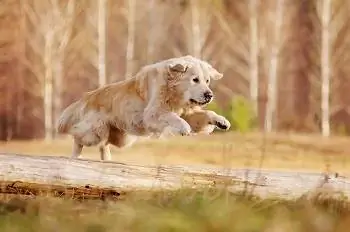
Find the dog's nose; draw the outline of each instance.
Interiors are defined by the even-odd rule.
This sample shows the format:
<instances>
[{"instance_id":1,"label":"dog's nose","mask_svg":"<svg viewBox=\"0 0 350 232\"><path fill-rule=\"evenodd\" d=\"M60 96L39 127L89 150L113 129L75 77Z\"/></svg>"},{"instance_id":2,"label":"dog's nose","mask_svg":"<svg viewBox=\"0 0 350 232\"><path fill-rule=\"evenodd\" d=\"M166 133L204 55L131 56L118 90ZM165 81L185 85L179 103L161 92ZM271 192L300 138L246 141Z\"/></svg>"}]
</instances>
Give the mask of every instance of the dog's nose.
<instances>
[{"instance_id":1,"label":"dog's nose","mask_svg":"<svg viewBox=\"0 0 350 232\"><path fill-rule=\"evenodd\" d=\"M206 91L204 94L204 98L207 100L211 100L213 97L213 93L210 91Z\"/></svg>"}]
</instances>

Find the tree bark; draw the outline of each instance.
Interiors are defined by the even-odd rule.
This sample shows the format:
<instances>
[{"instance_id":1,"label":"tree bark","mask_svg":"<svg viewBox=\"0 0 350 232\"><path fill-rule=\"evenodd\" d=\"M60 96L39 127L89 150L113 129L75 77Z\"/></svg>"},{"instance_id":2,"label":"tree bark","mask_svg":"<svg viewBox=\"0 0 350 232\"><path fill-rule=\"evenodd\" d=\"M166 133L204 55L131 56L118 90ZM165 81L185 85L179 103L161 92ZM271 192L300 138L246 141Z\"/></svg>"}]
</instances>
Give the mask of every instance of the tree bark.
<instances>
[{"instance_id":1,"label":"tree bark","mask_svg":"<svg viewBox=\"0 0 350 232\"><path fill-rule=\"evenodd\" d=\"M24 3L25 5L27 1L21 0L19 2L20 11L19 9L20 24L18 28L18 48L17 53L18 51L17 64L18 65L17 72L18 70L17 77L17 93L16 104L17 102L16 111L16 135L18 138L21 134L21 129L23 124L22 120L24 112L24 101L25 101L23 96L25 91L23 82L25 79L25 68L22 62L26 57L26 41L25 39L27 30L26 15L24 8Z\"/></svg>"},{"instance_id":2,"label":"tree bark","mask_svg":"<svg viewBox=\"0 0 350 232\"><path fill-rule=\"evenodd\" d=\"M310 75L313 65L311 55L313 51L312 50L313 34L314 26L311 19L310 14L312 14L311 9L312 6L309 0L302 0L298 5L298 9L297 16L293 23L294 27L292 33L296 36L294 41L297 43L295 51L290 55L293 57L291 63L295 63L294 64L293 70L295 70L293 77L294 81L294 90L293 92L295 101L294 102L294 109L296 113L299 126L305 129L312 125L307 125L310 114L311 106L310 100L311 88Z\"/></svg>"},{"instance_id":3,"label":"tree bark","mask_svg":"<svg viewBox=\"0 0 350 232\"><path fill-rule=\"evenodd\" d=\"M280 37L283 17L284 4L284 0L277 0L275 14L275 23L273 33L274 31L273 40L273 44L271 50L271 60L269 68L267 94L268 96L266 108L265 127L265 132L272 132L273 126L273 122L275 117L277 100L277 78L278 64L280 45L281 35Z\"/></svg>"},{"instance_id":4,"label":"tree bark","mask_svg":"<svg viewBox=\"0 0 350 232\"><path fill-rule=\"evenodd\" d=\"M148 32L147 51L147 61L149 64L153 63L154 59L156 41L156 36L157 32L154 28L159 19L158 17L159 16L155 14L154 9L156 7L155 0L149 0L148 7Z\"/></svg>"},{"instance_id":5,"label":"tree bark","mask_svg":"<svg viewBox=\"0 0 350 232\"><path fill-rule=\"evenodd\" d=\"M200 13L198 8L199 8L197 0L191 0L191 22L192 42L192 53L195 57L200 58L201 58L202 46L201 41L202 41L201 37L200 20Z\"/></svg>"},{"instance_id":6,"label":"tree bark","mask_svg":"<svg viewBox=\"0 0 350 232\"><path fill-rule=\"evenodd\" d=\"M322 83L321 92L321 107L322 115L321 119L322 131L322 135L326 137L330 136L330 125L329 121L330 107L330 77L331 73L330 60L330 51L331 47L330 42L330 28L331 6L331 0L323 0L322 9L322 26L321 61L321 79Z\"/></svg>"},{"instance_id":7,"label":"tree bark","mask_svg":"<svg viewBox=\"0 0 350 232\"><path fill-rule=\"evenodd\" d=\"M102 191L129 191L165 189L172 190L184 187L226 187L231 191L240 191L245 190L250 191L263 197L268 196L272 193L282 197L292 198L326 189L330 194L334 191L341 191L350 196L350 180L339 177L331 177L318 173L269 171L270 170L240 169L231 169L212 166L197 166L169 165L149 166L138 164L129 164L113 162L104 162L84 159L74 160L66 157L38 156L0 153L0 173L3 183L13 183L12 187L17 186L15 182L20 182L21 188L25 185L32 189L42 187L44 191L53 190L61 191L66 190L71 194L75 188L79 188L80 193L85 192L87 196L89 191L96 195L96 191L86 190L86 188L98 189ZM14 191L6 187L0 191Z\"/></svg>"},{"instance_id":8,"label":"tree bark","mask_svg":"<svg viewBox=\"0 0 350 232\"><path fill-rule=\"evenodd\" d=\"M253 103L253 108L256 114L258 114L258 41L257 8L257 1L259 0L250 0L249 4L250 12L250 58L249 62L250 74L250 96L251 100Z\"/></svg>"},{"instance_id":9,"label":"tree bark","mask_svg":"<svg viewBox=\"0 0 350 232\"><path fill-rule=\"evenodd\" d=\"M106 0L99 0L98 9L98 52L99 62L98 66L99 78L99 87L103 86L107 84L106 69L106 25L107 21L106 10Z\"/></svg>"},{"instance_id":10,"label":"tree bark","mask_svg":"<svg viewBox=\"0 0 350 232\"><path fill-rule=\"evenodd\" d=\"M133 73L134 52L135 40L135 4L136 4L135 0L127 0L128 4L128 12L127 16L128 30L127 42L126 55L126 75L125 73L126 78L131 78Z\"/></svg>"},{"instance_id":11,"label":"tree bark","mask_svg":"<svg viewBox=\"0 0 350 232\"><path fill-rule=\"evenodd\" d=\"M44 114L45 136L45 140L50 142L53 138L53 99L53 75L52 64L53 66L52 60L53 50L52 52L53 45L54 33L50 29L45 36L44 60L45 69L44 80L44 101L43 99L44 106Z\"/></svg>"}]
</instances>

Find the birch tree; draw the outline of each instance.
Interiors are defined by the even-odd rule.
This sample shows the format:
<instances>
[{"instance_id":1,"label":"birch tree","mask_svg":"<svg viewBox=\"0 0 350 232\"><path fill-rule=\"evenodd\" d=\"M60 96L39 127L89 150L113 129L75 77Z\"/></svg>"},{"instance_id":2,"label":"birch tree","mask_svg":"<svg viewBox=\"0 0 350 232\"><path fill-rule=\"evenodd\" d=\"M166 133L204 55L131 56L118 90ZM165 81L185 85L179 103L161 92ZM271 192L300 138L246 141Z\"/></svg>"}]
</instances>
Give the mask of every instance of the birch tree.
<instances>
[{"instance_id":1,"label":"birch tree","mask_svg":"<svg viewBox=\"0 0 350 232\"><path fill-rule=\"evenodd\" d=\"M45 138L46 142L52 140L54 136L54 115L59 113L59 111L61 104L61 86L63 75L63 67L65 52L72 28L73 17L75 0L69 0L62 9L57 0L50 0L44 7L40 5L39 1L35 1L32 7L28 5L26 7L26 13L37 30L33 36L35 37L30 42L31 47L42 58L44 70L42 75L38 69L35 71L42 81L43 91L44 118Z\"/></svg>"},{"instance_id":2,"label":"birch tree","mask_svg":"<svg viewBox=\"0 0 350 232\"><path fill-rule=\"evenodd\" d=\"M214 48L213 45L218 41L213 40L210 45L206 46L206 42L208 38L211 27L210 27L213 20L213 14L212 12L217 10L215 5L212 1L208 0L204 1L196 0L190 0L189 10L189 19L190 23L185 23L188 21L183 21L185 30L187 35L186 38L188 42L189 52L194 56L198 58L208 59L212 54ZM189 27L186 25L190 25Z\"/></svg>"},{"instance_id":3,"label":"birch tree","mask_svg":"<svg viewBox=\"0 0 350 232\"><path fill-rule=\"evenodd\" d=\"M330 56L331 43L330 38L330 30L331 8L331 0L323 0L322 5L321 26L322 24L321 48L321 115L322 135L328 137L330 134L330 124L329 120L330 110L330 77L331 73Z\"/></svg>"},{"instance_id":4,"label":"birch tree","mask_svg":"<svg viewBox=\"0 0 350 232\"><path fill-rule=\"evenodd\" d=\"M27 23L26 21L27 19L25 11L25 4L29 4L24 0L20 0L19 3L19 16L20 20L18 29L17 40L17 57L18 61L17 76L17 95L16 118L16 122L17 120L16 129L16 133L18 136L21 132L22 125L21 125L24 112L24 103L23 105L24 100L23 93L24 89L25 71L24 65L22 64L22 60L26 59L25 55L26 53L26 41Z\"/></svg>"},{"instance_id":5,"label":"birch tree","mask_svg":"<svg viewBox=\"0 0 350 232\"><path fill-rule=\"evenodd\" d=\"M12 115L12 104L11 104L13 96L13 79L10 77L12 76L9 69L6 69L6 66L12 61L10 56L13 44L14 36L13 30L10 29L13 27L13 23L7 20L9 25L3 26L0 29L0 35L1 33L0 42L0 48L2 52L0 54L0 69L5 71L0 72L0 87L1 91L0 104L0 108L3 112L0 112L0 138L6 140L10 140L12 136L13 132L13 126L11 121ZM9 1L4 1L2 6L0 10L0 20L5 20L13 17L14 12L13 11L14 7L13 2Z\"/></svg>"},{"instance_id":6,"label":"birch tree","mask_svg":"<svg viewBox=\"0 0 350 232\"><path fill-rule=\"evenodd\" d=\"M249 0L250 20L249 18L250 36L250 56L249 60L250 76L250 96L251 100L253 103L253 108L256 114L258 113L258 35L257 8L258 0Z\"/></svg>"},{"instance_id":7,"label":"birch tree","mask_svg":"<svg viewBox=\"0 0 350 232\"><path fill-rule=\"evenodd\" d=\"M106 50L107 38L106 34L107 22L107 0L99 0L97 1L89 1L86 11L86 23L85 31L87 38L86 38L90 44L87 44L85 53L87 53L87 58L96 69L98 74L98 86L103 86L108 82L106 72Z\"/></svg>"},{"instance_id":8,"label":"birch tree","mask_svg":"<svg viewBox=\"0 0 350 232\"><path fill-rule=\"evenodd\" d=\"M54 33L53 28L50 28L51 24L50 26L46 26L46 33L44 36L44 65L45 69L44 76L44 114L45 136L45 140L48 141L53 139L53 133L54 129L53 124L53 116L52 112L53 106L53 69L52 71L54 54L53 55L54 43Z\"/></svg>"},{"instance_id":9,"label":"birch tree","mask_svg":"<svg viewBox=\"0 0 350 232\"><path fill-rule=\"evenodd\" d=\"M332 83L331 94L334 100L330 103L336 105L338 109L340 105L341 108L347 107L350 103L350 96L348 92L350 85L350 79L348 73L350 69L349 68L350 57L349 53L350 43L350 17L349 13L350 5L349 1L345 0L339 0L332 3L332 22L331 31L333 36L332 43ZM333 112L333 106L332 109Z\"/></svg>"},{"instance_id":10,"label":"birch tree","mask_svg":"<svg viewBox=\"0 0 350 232\"><path fill-rule=\"evenodd\" d=\"M224 73L226 71L232 74L231 81L217 84L217 87L221 94L226 95L230 100L234 94L239 94L249 98L250 96L250 68L251 64L250 59L250 53L251 47L249 39L250 37L250 28L246 26L250 21L250 17L247 11L249 12L249 2L242 0L231 4L229 7L214 11L215 20L218 24L216 35L217 33L216 41L210 43L205 49L205 51L211 50L213 47L215 51L215 56L220 57L221 68Z\"/></svg>"},{"instance_id":11,"label":"birch tree","mask_svg":"<svg viewBox=\"0 0 350 232\"><path fill-rule=\"evenodd\" d=\"M148 63L152 63L153 62L155 49L156 39L157 39L155 35L157 32L154 30L153 29L158 20L158 17L154 14L154 10L156 6L157 7L155 4L155 0L149 0L148 7L148 34L149 32L147 47L147 61Z\"/></svg>"},{"instance_id":12,"label":"birch tree","mask_svg":"<svg viewBox=\"0 0 350 232\"><path fill-rule=\"evenodd\" d=\"M106 70L106 25L107 21L106 10L106 0L98 0L98 58L99 56L98 63L99 82L99 86L103 86L107 83Z\"/></svg>"},{"instance_id":13,"label":"birch tree","mask_svg":"<svg viewBox=\"0 0 350 232\"><path fill-rule=\"evenodd\" d=\"M53 21L54 21L56 25L56 29L54 30L55 42L57 47L56 56L54 62L55 66L54 75L54 111L54 122L58 119L62 109L62 86L64 75L64 66L66 54L66 49L72 33L74 18L75 8L75 4L76 4L74 0L69 0L62 10L58 3L58 0L54 0L53 3L54 17Z\"/></svg>"},{"instance_id":14,"label":"birch tree","mask_svg":"<svg viewBox=\"0 0 350 232\"><path fill-rule=\"evenodd\" d=\"M199 9L198 0L191 0L191 7L190 5L191 13L191 32L192 42L191 40L192 46L192 53L195 57L200 58L201 58L201 52L204 42L203 40L206 38L201 37L200 18L199 19L200 15Z\"/></svg>"},{"instance_id":15,"label":"birch tree","mask_svg":"<svg viewBox=\"0 0 350 232\"><path fill-rule=\"evenodd\" d=\"M276 0L275 17L270 21L274 21L273 40L271 47L270 63L269 67L268 80L268 84L267 95L268 97L266 105L265 126L265 132L272 132L273 119L275 115L277 102L276 97L277 99L277 77L279 52L280 48L281 40L280 35L283 18L284 8L284 0Z\"/></svg>"},{"instance_id":16,"label":"birch tree","mask_svg":"<svg viewBox=\"0 0 350 232\"><path fill-rule=\"evenodd\" d=\"M134 56L135 38L135 32L136 34L135 27L135 18L136 4L135 0L127 0L127 23L128 27L127 34L128 32L127 38L126 59L126 75L125 73L126 78L130 78L132 77L133 69Z\"/></svg>"}]
</instances>

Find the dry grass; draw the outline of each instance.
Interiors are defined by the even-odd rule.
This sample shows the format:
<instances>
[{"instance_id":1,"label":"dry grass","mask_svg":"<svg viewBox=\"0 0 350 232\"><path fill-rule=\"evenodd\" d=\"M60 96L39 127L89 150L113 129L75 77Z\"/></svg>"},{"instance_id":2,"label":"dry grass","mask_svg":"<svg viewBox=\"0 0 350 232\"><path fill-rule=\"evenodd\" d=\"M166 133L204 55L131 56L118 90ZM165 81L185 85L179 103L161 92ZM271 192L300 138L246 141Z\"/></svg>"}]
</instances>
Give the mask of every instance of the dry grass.
<instances>
[{"instance_id":1,"label":"dry grass","mask_svg":"<svg viewBox=\"0 0 350 232\"><path fill-rule=\"evenodd\" d=\"M350 150L349 139L345 137L332 137L327 139L317 135L272 134L265 137L261 134L257 133L242 134L236 133L219 133L209 136L201 136L186 138L172 138L164 140L153 140L139 141L130 148L119 150L112 146L112 152L113 160L120 162L135 162L145 164L209 164L233 167L258 167L263 160L262 167L272 169L282 169L324 171L339 172L346 175L349 169L349 156ZM52 143L46 143L42 141L13 141L6 143L0 143L0 151L18 153L37 155L41 154L52 155L69 156L71 152L71 141L69 138L55 141ZM84 157L94 159L99 159L98 150L95 146L90 148L84 148Z\"/></svg>"},{"instance_id":2,"label":"dry grass","mask_svg":"<svg viewBox=\"0 0 350 232\"><path fill-rule=\"evenodd\" d=\"M277 231L316 232L347 231L350 224L350 205L345 196L338 199L317 198L313 199L302 198L291 201L273 198L260 199L255 197L230 193L225 190L203 189L192 190L181 189L176 191L150 192L132 192L120 196L113 200L73 200L67 197L57 198L50 196L33 196L28 200L8 195L0 195L0 231L8 232L27 231L93 231L97 232L118 231L189 231L193 232L230 231L244 232ZM210 136L143 141L130 148L121 150L112 149L116 161L130 161L145 164L211 164L235 167L259 167L261 157L265 158L262 167L277 169L299 169L319 171L337 171L345 174L348 168L348 139L343 137L325 139L317 135L299 135L271 134L264 139L261 134L253 133L243 135L236 133L221 133ZM71 151L71 141L67 138L48 144L42 141L14 141L0 144L0 151L39 155L69 155ZM84 150L85 156L94 159L98 159L98 148L88 148Z\"/></svg>"},{"instance_id":3,"label":"dry grass","mask_svg":"<svg viewBox=\"0 0 350 232\"><path fill-rule=\"evenodd\" d=\"M125 232L132 231L166 231L217 232L221 231L226 232L234 231L241 232L249 231L253 232L270 231L316 232L347 231L350 224L350 213L349 206L343 200L335 199L322 200L317 198L312 201L301 199L294 201L289 201L277 199L260 199L256 197L249 197L220 190L193 190L184 189L173 192L137 192L127 198L116 201L76 201L64 199L47 197L40 197L30 200L15 198L0 203L0 231L6 232L39 231L81 231L110 232L121 231Z\"/></svg>"}]
</instances>

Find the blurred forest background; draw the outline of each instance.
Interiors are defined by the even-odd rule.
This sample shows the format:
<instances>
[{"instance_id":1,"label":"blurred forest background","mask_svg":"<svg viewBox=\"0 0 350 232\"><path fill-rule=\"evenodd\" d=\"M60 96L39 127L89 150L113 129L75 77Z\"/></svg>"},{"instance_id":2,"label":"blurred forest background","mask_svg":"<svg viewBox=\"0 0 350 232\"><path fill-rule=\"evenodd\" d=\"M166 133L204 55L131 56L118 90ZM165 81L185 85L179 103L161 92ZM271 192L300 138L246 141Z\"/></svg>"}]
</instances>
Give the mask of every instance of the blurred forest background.
<instances>
[{"instance_id":1,"label":"blurred forest background","mask_svg":"<svg viewBox=\"0 0 350 232\"><path fill-rule=\"evenodd\" d=\"M349 105L350 101L350 67L348 63L350 59L350 1L345 0L71 0L1 0L0 19L0 140L43 138L50 140L56 137L54 123L64 107L80 97L83 93L108 83L119 81L134 74L144 65L172 57L190 54L208 61L225 76L222 80L211 84L216 94L216 104L222 111L238 115L243 119L248 117L257 119L253 129L272 131L288 131L321 133L325 136L335 133L348 133L350 129ZM252 115L248 115L244 109L246 105L250 105ZM237 103L236 99L245 100Z\"/></svg>"}]
</instances>

